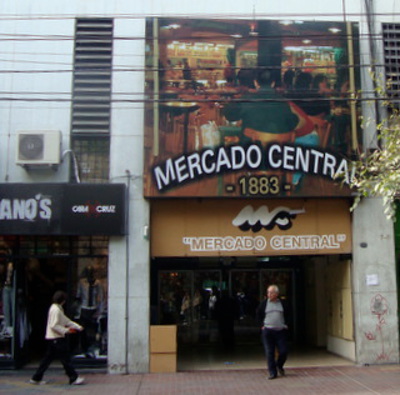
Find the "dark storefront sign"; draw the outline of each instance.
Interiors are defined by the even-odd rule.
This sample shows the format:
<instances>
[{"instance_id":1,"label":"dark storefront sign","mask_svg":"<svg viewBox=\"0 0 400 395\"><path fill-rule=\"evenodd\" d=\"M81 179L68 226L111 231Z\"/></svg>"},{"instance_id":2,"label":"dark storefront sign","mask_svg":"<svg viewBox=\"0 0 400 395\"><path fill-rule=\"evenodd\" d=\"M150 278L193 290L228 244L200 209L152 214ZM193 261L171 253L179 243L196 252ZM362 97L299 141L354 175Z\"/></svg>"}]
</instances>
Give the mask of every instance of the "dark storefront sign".
<instances>
[{"instance_id":1,"label":"dark storefront sign","mask_svg":"<svg viewBox=\"0 0 400 395\"><path fill-rule=\"evenodd\" d=\"M125 184L0 184L0 234L13 235L17 234L42 235L46 234L59 235L124 235L126 230L125 217L125 209L126 189Z\"/></svg>"}]
</instances>

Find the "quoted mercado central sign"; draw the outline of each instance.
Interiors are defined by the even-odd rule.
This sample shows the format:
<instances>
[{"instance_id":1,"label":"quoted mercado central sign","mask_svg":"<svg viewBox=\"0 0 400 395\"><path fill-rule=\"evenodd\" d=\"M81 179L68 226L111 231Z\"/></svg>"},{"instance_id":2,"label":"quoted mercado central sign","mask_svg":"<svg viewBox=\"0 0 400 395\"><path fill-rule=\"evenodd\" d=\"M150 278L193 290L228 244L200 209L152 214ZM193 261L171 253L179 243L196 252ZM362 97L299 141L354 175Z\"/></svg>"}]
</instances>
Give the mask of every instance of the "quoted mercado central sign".
<instances>
[{"instance_id":1,"label":"quoted mercado central sign","mask_svg":"<svg viewBox=\"0 0 400 395\"><path fill-rule=\"evenodd\" d=\"M6 235L19 234L42 235L46 234L63 235L121 235L125 233L125 193L126 189L124 184L0 184L0 234Z\"/></svg>"},{"instance_id":2,"label":"quoted mercado central sign","mask_svg":"<svg viewBox=\"0 0 400 395\"><path fill-rule=\"evenodd\" d=\"M155 208L152 220L152 256L209 256L284 255L337 254L351 253L351 235L349 207L348 202L341 200L311 200L286 200L262 202L237 200L225 202L222 211L220 201L215 200L182 202L164 201L155 202Z\"/></svg>"}]
</instances>

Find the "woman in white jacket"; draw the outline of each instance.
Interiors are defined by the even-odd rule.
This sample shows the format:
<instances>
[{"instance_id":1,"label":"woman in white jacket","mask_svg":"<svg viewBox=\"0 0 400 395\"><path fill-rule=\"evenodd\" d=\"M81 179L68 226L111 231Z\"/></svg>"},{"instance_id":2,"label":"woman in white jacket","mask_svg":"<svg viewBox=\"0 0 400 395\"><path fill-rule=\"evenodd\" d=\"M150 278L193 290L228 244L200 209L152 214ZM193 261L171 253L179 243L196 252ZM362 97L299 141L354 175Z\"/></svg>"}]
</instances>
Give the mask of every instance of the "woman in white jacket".
<instances>
[{"instance_id":1,"label":"woman in white jacket","mask_svg":"<svg viewBox=\"0 0 400 395\"><path fill-rule=\"evenodd\" d=\"M56 291L53 297L53 303L49 310L45 337L48 346L46 354L35 373L32 377L30 381L31 384L45 384L46 382L42 380L44 373L50 365L53 360L57 358L60 360L69 378L69 384L74 385L78 385L83 383L84 379L78 375L72 365L67 339L65 337L66 334L75 333L83 330L83 327L71 320L64 314L63 307L66 301L66 293L62 291Z\"/></svg>"}]
</instances>

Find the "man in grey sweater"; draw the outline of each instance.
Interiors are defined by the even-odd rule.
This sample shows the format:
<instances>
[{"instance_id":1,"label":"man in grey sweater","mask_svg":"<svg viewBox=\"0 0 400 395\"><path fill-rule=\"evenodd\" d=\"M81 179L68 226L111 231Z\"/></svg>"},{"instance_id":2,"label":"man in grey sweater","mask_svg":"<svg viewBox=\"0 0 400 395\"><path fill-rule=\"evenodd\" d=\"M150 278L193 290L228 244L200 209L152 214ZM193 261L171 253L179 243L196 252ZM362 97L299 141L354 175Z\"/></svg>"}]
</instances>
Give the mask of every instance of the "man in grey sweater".
<instances>
[{"instance_id":1,"label":"man in grey sweater","mask_svg":"<svg viewBox=\"0 0 400 395\"><path fill-rule=\"evenodd\" d=\"M287 310L279 297L279 290L277 285L270 285L267 290L267 297L259 306L257 310L257 316L261 326L262 332L262 340L267 360L269 373L269 380L277 378L278 371L282 377L285 375L284 367L287 357L288 352L287 341L287 327L285 315ZM278 349L278 355L276 360L275 350Z\"/></svg>"}]
</instances>

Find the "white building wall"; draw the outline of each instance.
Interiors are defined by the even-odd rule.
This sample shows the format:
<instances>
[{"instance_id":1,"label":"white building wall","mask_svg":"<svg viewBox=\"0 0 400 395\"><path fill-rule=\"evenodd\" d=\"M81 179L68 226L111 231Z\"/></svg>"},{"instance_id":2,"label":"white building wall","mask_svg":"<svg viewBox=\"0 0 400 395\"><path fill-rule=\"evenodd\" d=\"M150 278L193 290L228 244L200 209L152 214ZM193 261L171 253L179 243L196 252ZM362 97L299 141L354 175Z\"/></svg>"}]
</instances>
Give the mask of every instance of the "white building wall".
<instances>
[{"instance_id":1,"label":"white building wall","mask_svg":"<svg viewBox=\"0 0 400 395\"><path fill-rule=\"evenodd\" d=\"M139 100L143 98L144 80L144 41L146 16L181 16L213 18L264 18L360 21L362 58L367 64L371 59L368 43L365 39L369 34L364 16L364 1L334 0L329 2L288 0L284 2L267 2L256 0L232 4L231 0L204 0L200 2L159 0L137 2L94 0L60 2L47 0L2 0L0 4L0 22L2 70L0 81L0 156L0 182L67 182L70 157L66 156L58 171L26 171L15 164L16 130L60 129L63 135L63 151L69 149L72 73L75 17L114 17L115 31L112 116L111 133L111 182L126 182L129 187L129 235L125 238L112 238L110 245L109 283L110 311L109 368L111 372L148 372L149 280L149 243L144 233L149 221L149 204L142 198L143 148L143 105ZM398 326L395 317L397 311L394 255L388 252L383 263L380 252L392 248L394 244L375 237L374 230L367 227L372 209L374 217L381 218L381 205L367 202L355 213L354 232L355 319L356 336L360 346L367 342L369 351L374 343L365 341L363 334L372 322L365 323L365 319L371 320L369 305L372 290L364 284L366 274L379 274L380 288L390 301L390 339L391 361L398 361ZM400 10L400 3L379 0L374 8L380 11L377 19L395 23ZM357 363L371 362L370 354L363 352L359 346L357 353ZM364 254L358 245L367 236L370 254ZM390 235L390 225L379 219L382 235ZM369 130L368 141L373 140L373 130ZM121 99L140 99L122 103ZM364 107L373 117L375 112ZM43 36L54 40L42 40ZM24 73L27 69L35 72Z\"/></svg>"},{"instance_id":2,"label":"white building wall","mask_svg":"<svg viewBox=\"0 0 400 395\"><path fill-rule=\"evenodd\" d=\"M0 133L1 143L0 168L1 182L43 182L66 181L69 169L66 163L60 167L58 172L51 171L27 172L21 167L15 165L16 149L16 131L21 130L61 130L63 137L63 150L67 149L69 145L71 85L72 69L71 65L73 50L74 20L48 20L44 22L37 19L28 20L11 18L13 19L0 21L0 32L11 35L2 42L2 74L0 80L0 88L1 96L12 100L1 100L0 105ZM42 40L52 35L55 40ZM66 37L60 41L56 36Z\"/></svg>"}]
</instances>

